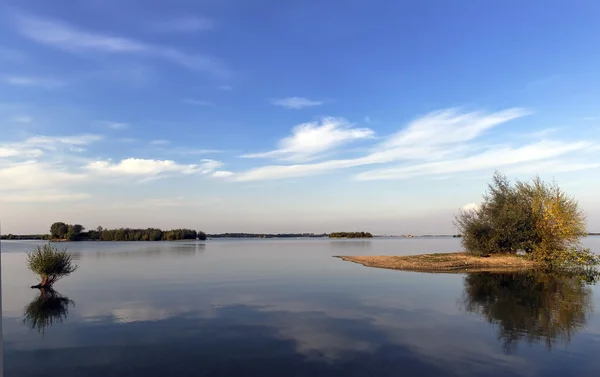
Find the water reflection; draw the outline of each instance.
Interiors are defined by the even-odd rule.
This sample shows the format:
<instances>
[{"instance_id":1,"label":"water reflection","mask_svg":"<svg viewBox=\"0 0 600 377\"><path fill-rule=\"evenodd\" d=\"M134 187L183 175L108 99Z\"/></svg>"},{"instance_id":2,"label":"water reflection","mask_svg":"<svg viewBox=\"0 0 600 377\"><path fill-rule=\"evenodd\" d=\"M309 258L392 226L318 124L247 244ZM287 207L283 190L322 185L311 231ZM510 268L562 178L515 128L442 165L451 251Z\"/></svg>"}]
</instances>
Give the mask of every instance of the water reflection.
<instances>
[{"instance_id":1,"label":"water reflection","mask_svg":"<svg viewBox=\"0 0 600 377\"><path fill-rule=\"evenodd\" d=\"M24 317L23 322L32 329L36 330L42 334L44 334L46 328L56 323L61 323L68 317L69 307L76 305L73 301L61 295L52 289L39 289L39 296L26 306L24 310Z\"/></svg>"},{"instance_id":2,"label":"water reflection","mask_svg":"<svg viewBox=\"0 0 600 377\"><path fill-rule=\"evenodd\" d=\"M195 244L187 244L177 245L169 249L170 254L176 257L190 257L195 256L199 253L205 251L205 244L197 243Z\"/></svg>"},{"instance_id":3,"label":"water reflection","mask_svg":"<svg viewBox=\"0 0 600 377\"><path fill-rule=\"evenodd\" d=\"M518 343L523 340L530 344L544 342L549 350L558 342L568 343L576 332L584 328L588 317L593 312L592 291L588 285L596 281L597 277L593 275L582 275L570 273L521 272L523 273L477 273L468 275L465 279L465 290L463 298L464 309L482 315L488 322L497 325L499 329L499 337L503 342L504 351L509 354L515 351Z\"/></svg>"}]
</instances>

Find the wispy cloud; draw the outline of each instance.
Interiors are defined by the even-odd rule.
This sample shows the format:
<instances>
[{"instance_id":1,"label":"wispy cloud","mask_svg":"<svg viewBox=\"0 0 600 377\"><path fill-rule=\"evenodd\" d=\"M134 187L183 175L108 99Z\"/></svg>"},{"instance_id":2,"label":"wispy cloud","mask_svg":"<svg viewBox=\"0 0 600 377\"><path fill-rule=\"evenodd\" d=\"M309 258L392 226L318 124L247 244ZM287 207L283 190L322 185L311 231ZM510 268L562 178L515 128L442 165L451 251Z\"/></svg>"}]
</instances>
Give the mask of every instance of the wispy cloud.
<instances>
[{"instance_id":1,"label":"wispy cloud","mask_svg":"<svg viewBox=\"0 0 600 377\"><path fill-rule=\"evenodd\" d=\"M274 99L270 101L274 105L283 107L289 109L300 109L308 107L312 107L321 105L324 103L321 101L314 101L306 98L298 97L289 97L287 98Z\"/></svg>"},{"instance_id":2,"label":"wispy cloud","mask_svg":"<svg viewBox=\"0 0 600 377\"><path fill-rule=\"evenodd\" d=\"M321 154L353 141L370 138L375 134L373 130L366 128L352 128L352 125L343 118L322 118L319 122L315 122L305 123L295 126L292 131L292 135L283 139L279 143L279 148L275 150L267 152L248 154L241 156L247 158L276 158L284 160L297 161L304 161L316 158Z\"/></svg>"},{"instance_id":3,"label":"wispy cloud","mask_svg":"<svg viewBox=\"0 0 600 377\"><path fill-rule=\"evenodd\" d=\"M222 165L219 161L207 159L202 160L200 164L179 164L172 160L160 160L148 159L128 158L115 163L109 160L105 161L94 161L85 166L86 169L92 172L109 175L136 176L140 176L155 177L165 173L196 174L209 174Z\"/></svg>"},{"instance_id":4,"label":"wispy cloud","mask_svg":"<svg viewBox=\"0 0 600 377\"><path fill-rule=\"evenodd\" d=\"M154 23L151 27L152 31L163 33L192 33L214 29L216 27L216 23L211 19L205 17L189 16L181 17Z\"/></svg>"},{"instance_id":5,"label":"wispy cloud","mask_svg":"<svg viewBox=\"0 0 600 377\"><path fill-rule=\"evenodd\" d=\"M591 143L585 142L568 143L558 141L554 142L542 142L523 146L515 148L511 147L492 147L487 151L460 158L420 164L412 164L405 166L372 170L358 174L356 178L360 180L373 180L402 179L419 176L446 174L492 169L496 169L512 165L521 165L560 156L589 147Z\"/></svg>"},{"instance_id":6,"label":"wispy cloud","mask_svg":"<svg viewBox=\"0 0 600 377\"><path fill-rule=\"evenodd\" d=\"M82 53L89 52L123 54L133 54L159 58L188 68L206 71L221 76L229 74L222 64L214 58L203 55L189 54L174 48L159 46L138 41L129 38L107 35L80 29L55 20L22 14L14 16L19 32L24 36L36 42L74 53Z\"/></svg>"},{"instance_id":7,"label":"wispy cloud","mask_svg":"<svg viewBox=\"0 0 600 377\"><path fill-rule=\"evenodd\" d=\"M187 98L182 101L188 104L199 106L215 106L214 102L209 101L205 100L195 99L191 98Z\"/></svg>"},{"instance_id":8,"label":"wispy cloud","mask_svg":"<svg viewBox=\"0 0 600 377\"><path fill-rule=\"evenodd\" d=\"M102 135L86 134L81 135L65 136L48 136L40 135L30 137L20 142L16 142L0 144L0 158L4 157L17 158L23 160L40 157L47 152L57 152L62 150L72 152L82 152L87 145L103 139Z\"/></svg>"},{"instance_id":9,"label":"wispy cloud","mask_svg":"<svg viewBox=\"0 0 600 377\"><path fill-rule=\"evenodd\" d=\"M230 179L238 181L250 181L276 179L314 175L337 169L342 169L379 164L404 163L399 166L367 171L358 174L357 179L402 179L410 176L455 173L465 171L546 159L572 152L587 145L581 142L565 143L550 141L516 147L499 145L476 146L472 143L494 127L529 114L527 110L515 108L493 113L478 112L462 113L455 109L451 109L433 112L411 122L403 129L385 139L364 156L350 159L329 160L317 163L286 165L269 165L234 174ZM281 154L280 150L271 152L267 157L277 157ZM482 147L488 149L483 152L479 151Z\"/></svg>"},{"instance_id":10,"label":"wispy cloud","mask_svg":"<svg viewBox=\"0 0 600 377\"><path fill-rule=\"evenodd\" d=\"M224 91L232 91L233 89L233 87L228 85L220 85L216 87L217 90Z\"/></svg>"},{"instance_id":11,"label":"wispy cloud","mask_svg":"<svg viewBox=\"0 0 600 377\"><path fill-rule=\"evenodd\" d=\"M3 82L9 85L13 86L24 87L28 87L43 88L50 89L59 87L64 86L64 82L55 78L41 77L22 75L6 75L1 78Z\"/></svg>"}]
</instances>

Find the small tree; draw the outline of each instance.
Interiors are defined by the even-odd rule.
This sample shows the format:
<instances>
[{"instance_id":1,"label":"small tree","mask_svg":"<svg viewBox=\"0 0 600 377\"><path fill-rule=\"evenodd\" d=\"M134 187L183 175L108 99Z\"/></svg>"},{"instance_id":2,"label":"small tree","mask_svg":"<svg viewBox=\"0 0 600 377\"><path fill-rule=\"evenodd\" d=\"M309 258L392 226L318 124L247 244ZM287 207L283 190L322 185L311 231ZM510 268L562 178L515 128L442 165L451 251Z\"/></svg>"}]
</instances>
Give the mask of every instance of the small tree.
<instances>
[{"instance_id":1,"label":"small tree","mask_svg":"<svg viewBox=\"0 0 600 377\"><path fill-rule=\"evenodd\" d=\"M549 184L536 177L530 182L518 182L511 184L506 177L496 172L481 205L477 209L461 211L455 218L455 224L461 232L463 246L468 252L478 255L486 255L494 253L514 253L524 251L535 259L553 265L590 265L599 263L599 258L586 249L581 248L580 239L586 235L585 217L575 200L562 191L555 183Z\"/></svg>"},{"instance_id":2,"label":"small tree","mask_svg":"<svg viewBox=\"0 0 600 377\"><path fill-rule=\"evenodd\" d=\"M37 246L35 250L27 255L27 265L30 270L40 276L41 282L37 285L31 287L33 288L52 288L54 283L63 277L69 275L76 270L78 266L72 263L72 254L64 250L59 250L48 244L43 246Z\"/></svg>"}]
</instances>

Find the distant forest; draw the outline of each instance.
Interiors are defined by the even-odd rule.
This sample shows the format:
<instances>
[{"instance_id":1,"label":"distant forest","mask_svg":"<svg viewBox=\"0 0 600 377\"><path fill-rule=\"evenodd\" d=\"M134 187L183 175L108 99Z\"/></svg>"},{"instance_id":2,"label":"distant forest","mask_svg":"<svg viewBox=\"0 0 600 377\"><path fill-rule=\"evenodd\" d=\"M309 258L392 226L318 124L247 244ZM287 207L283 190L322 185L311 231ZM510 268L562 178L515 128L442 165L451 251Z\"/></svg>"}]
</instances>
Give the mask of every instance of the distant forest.
<instances>
[{"instance_id":1,"label":"distant forest","mask_svg":"<svg viewBox=\"0 0 600 377\"><path fill-rule=\"evenodd\" d=\"M329 234L329 238L373 238L372 234L368 232L335 232Z\"/></svg>"}]
</instances>

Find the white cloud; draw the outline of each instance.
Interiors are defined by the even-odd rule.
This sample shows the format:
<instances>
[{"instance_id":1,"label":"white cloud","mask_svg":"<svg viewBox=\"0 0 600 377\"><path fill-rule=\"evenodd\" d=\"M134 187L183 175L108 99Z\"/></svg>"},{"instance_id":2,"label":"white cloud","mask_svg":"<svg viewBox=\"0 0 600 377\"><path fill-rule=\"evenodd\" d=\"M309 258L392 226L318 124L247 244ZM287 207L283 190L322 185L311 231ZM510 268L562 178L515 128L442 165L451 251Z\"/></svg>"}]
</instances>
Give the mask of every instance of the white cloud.
<instances>
[{"instance_id":1,"label":"white cloud","mask_svg":"<svg viewBox=\"0 0 600 377\"><path fill-rule=\"evenodd\" d=\"M212 177L219 178L226 178L231 176L235 174L234 173L229 171L214 171L216 172L212 173Z\"/></svg>"},{"instance_id":2,"label":"white cloud","mask_svg":"<svg viewBox=\"0 0 600 377\"><path fill-rule=\"evenodd\" d=\"M305 176L322 173L337 169L342 169L375 164L382 164L400 161L442 161L450 156L464 153L471 150L467 143L481 136L490 129L501 124L528 114L526 110L516 108L494 113L473 112L469 113L460 113L454 109L439 111L428 114L411 122L408 126L381 143L368 154L362 157L350 159L331 160L309 164L283 165L273 165L260 167L236 174L232 179L239 181L247 181L276 179ZM252 157L275 157L284 155L280 150L265 153L248 155ZM312 139L304 139L310 145Z\"/></svg>"},{"instance_id":3,"label":"white cloud","mask_svg":"<svg viewBox=\"0 0 600 377\"><path fill-rule=\"evenodd\" d=\"M32 87L50 89L60 87L64 85L63 81L54 78L20 75L6 75L2 77L2 81L7 84L12 86L25 87Z\"/></svg>"},{"instance_id":4,"label":"white cloud","mask_svg":"<svg viewBox=\"0 0 600 377\"><path fill-rule=\"evenodd\" d=\"M23 157L28 158L41 156L44 152L39 149L31 148L25 148L18 146L10 146L6 147L0 147L0 158L15 157Z\"/></svg>"},{"instance_id":5,"label":"white cloud","mask_svg":"<svg viewBox=\"0 0 600 377\"><path fill-rule=\"evenodd\" d=\"M476 203L468 203L462 207L462 210L467 211L477 210L478 209L480 205Z\"/></svg>"},{"instance_id":6,"label":"white cloud","mask_svg":"<svg viewBox=\"0 0 600 377\"><path fill-rule=\"evenodd\" d=\"M78 53L89 52L124 54L134 54L160 58L188 68L206 71L218 75L228 75L221 63L212 58L205 56L188 54L173 48L153 45L127 38L100 34L79 29L55 20L38 17L29 16L21 14L16 16L15 19L19 32L26 37L37 42L70 52Z\"/></svg>"},{"instance_id":7,"label":"white cloud","mask_svg":"<svg viewBox=\"0 0 600 377\"><path fill-rule=\"evenodd\" d=\"M90 171L101 174L135 176L157 176L166 173L195 174L194 173L206 174L210 173L223 164L218 161L206 159L202 160L200 164L188 164L190 165L179 164L171 160L160 160L146 159L128 158L116 163L110 161L93 161L84 167Z\"/></svg>"},{"instance_id":8,"label":"white cloud","mask_svg":"<svg viewBox=\"0 0 600 377\"><path fill-rule=\"evenodd\" d=\"M314 101L306 98L298 97L289 97L287 98L275 99L271 101L273 105L284 107L288 109L301 109L306 107L310 107L322 105L324 103L321 101Z\"/></svg>"},{"instance_id":9,"label":"white cloud","mask_svg":"<svg viewBox=\"0 0 600 377\"><path fill-rule=\"evenodd\" d=\"M204 17L190 16L185 16L166 21L158 22L154 24L151 28L154 32L169 33L191 33L209 30L215 28L216 24L213 20Z\"/></svg>"},{"instance_id":10,"label":"white cloud","mask_svg":"<svg viewBox=\"0 0 600 377\"><path fill-rule=\"evenodd\" d=\"M201 100L197 99L187 98L188 99L184 99L183 101L188 104L200 106L215 106L215 104L213 102L205 100Z\"/></svg>"},{"instance_id":11,"label":"white cloud","mask_svg":"<svg viewBox=\"0 0 600 377\"><path fill-rule=\"evenodd\" d=\"M339 118L324 118L319 122L303 123L293 128L292 135L283 139L279 143L279 149L267 152L243 155L242 157L249 158L276 158L284 160L297 161L304 161L312 159L325 152L329 151L347 143L354 141L373 137L374 133L371 129L365 128L352 128L350 123L343 119Z\"/></svg>"}]
</instances>

